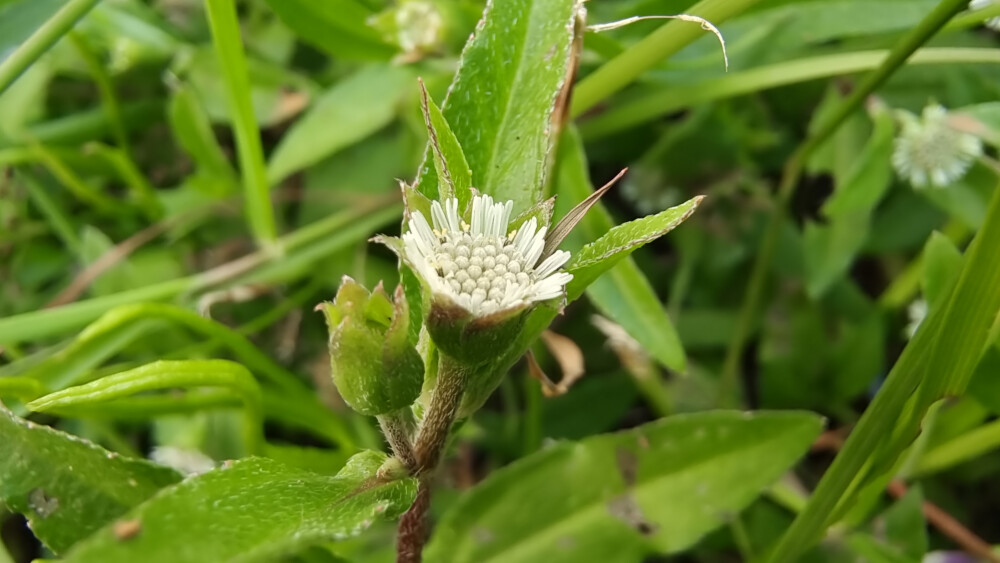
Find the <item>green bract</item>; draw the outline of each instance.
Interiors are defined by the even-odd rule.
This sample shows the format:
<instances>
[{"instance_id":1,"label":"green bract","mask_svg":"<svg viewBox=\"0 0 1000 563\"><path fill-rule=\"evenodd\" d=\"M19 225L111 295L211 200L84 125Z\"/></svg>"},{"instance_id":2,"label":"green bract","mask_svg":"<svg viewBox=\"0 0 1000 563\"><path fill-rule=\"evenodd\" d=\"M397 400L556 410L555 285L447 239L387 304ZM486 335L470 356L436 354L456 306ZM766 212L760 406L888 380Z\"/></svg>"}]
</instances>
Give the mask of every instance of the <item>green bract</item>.
<instances>
[{"instance_id":1,"label":"green bract","mask_svg":"<svg viewBox=\"0 0 1000 563\"><path fill-rule=\"evenodd\" d=\"M394 302L385 291L381 283L371 293L352 279L345 276L334 301L321 304L317 307L326 317L330 332L329 347L333 380L343 399L355 410L366 415L378 415L394 411L412 404L419 394L423 378L423 362L409 338L409 312L402 288L397 288Z\"/></svg>"}]
</instances>

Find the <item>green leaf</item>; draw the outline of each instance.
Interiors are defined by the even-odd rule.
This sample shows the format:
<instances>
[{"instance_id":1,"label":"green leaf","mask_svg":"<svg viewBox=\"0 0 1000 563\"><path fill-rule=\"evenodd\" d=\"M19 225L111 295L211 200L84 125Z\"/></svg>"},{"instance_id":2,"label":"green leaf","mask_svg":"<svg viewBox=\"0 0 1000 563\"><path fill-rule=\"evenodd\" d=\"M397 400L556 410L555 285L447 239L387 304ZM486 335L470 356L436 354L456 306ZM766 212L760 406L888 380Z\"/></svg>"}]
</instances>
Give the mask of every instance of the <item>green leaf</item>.
<instances>
[{"instance_id":1,"label":"green leaf","mask_svg":"<svg viewBox=\"0 0 1000 563\"><path fill-rule=\"evenodd\" d=\"M0 500L12 510L26 516L33 532L44 544L57 553L64 552L77 542L153 495L159 489L180 480L180 475L169 469L143 461L125 458L73 436L17 418L0 404Z\"/></svg>"},{"instance_id":2,"label":"green leaf","mask_svg":"<svg viewBox=\"0 0 1000 563\"><path fill-rule=\"evenodd\" d=\"M541 198L550 162L550 151L559 129L556 125L567 80L576 63L571 49L578 0L507 0L503 2L488 2L484 16L464 50L459 68L443 106L443 114L464 151L475 187L499 200L514 200L514 215L524 212ZM416 182L419 189L431 199L437 198L438 177L426 157Z\"/></svg>"},{"instance_id":3,"label":"green leaf","mask_svg":"<svg viewBox=\"0 0 1000 563\"><path fill-rule=\"evenodd\" d=\"M428 94L421 81L422 108L429 137L429 146L433 159L436 173L440 183L437 192L443 197L457 197L460 213L464 211L471 200L472 174L461 146L440 110Z\"/></svg>"},{"instance_id":4,"label":"green leaf","mask_svg":"<svg viewBox=\"0 0 1000 563\"><path fill-rule=\"evenodd\" d=\"M952 285L962 265L962 254L947 237L935 231L930 236L923 250L923 274L922 285L923 293L930 309L947 297L947 291Z\"/></svg>"},{"instance_id":5,"label":"green leaf","mask_svg":"<svg viewBox=\"0 0 1000 563\"><path fill-rule=\"evenodd\" d=\"M823 427L819 416L792 412L751 413L718 411L668 417L625 432L593 437L577 443L563 442L549 447L494 473L460 499L443 517L425 555L428 561L487 563L493 561L639 561L646 552L673 553L686 549L746 506L800 458Z\"/></svg>"},{"instance_id":6,"label":"green leaf","mask_svg":"<svg viewBox=\"0 0 1000 563\"><path fill-rule=\"evenodd\" d=\"M918 561L922 560L928 549L927 525L923 512L923 503L924 497L919 486L914 486L902 497L887 510L883 513L885 537L889 544L900 551L908 561Z\"/></svg>"},{"instance_id":7,"label":"green leaf","mask_svg":"<svg viewBox=\"0 0 1000 563\"><path fill-rule=\"evenodd\" d=\"M614 258L574 274L574 279L568 288L569 301L577 298L583 288L587 288L589 298L603 313L625 329L650 355L667 368L680 372L684 372L686 363L685 354L674 326L645 276L628 254L630 249ZM556 203L560 214L565 214L572 206L585 199L592 191L585 155L579 137L573 129L567 131L559 148L559 166L557 188L559 196ZM565 246L573 252L586 250L585 243L597 240L602 234L607 238L615 228L613 218L599 202L584 217L566 240ZM618 262L605 279L598 278L598 268L609 267ZM537 311L529 325L530 329L543 324L536 319L547 311ZM577 254L570 268L575 268L580 264L581 254ZM581 283L583 275L591 276L591 284ZM587 253L601 249L593 243ZM610 238L606 250L613 246ZM549 325L546 321L538 332Z\"/></svg>"},{"instance_id":8,"label":"green leaf","mask_svg":"<svg viewBox=\"0 0 1000 563\"><path fill-rule=\"evenodd\" d=\"M375 13L362 3L355 0L265 0L271 9L304 41L332 56L339 58L366 60L387 60L396 52L395 48L384 42L376 30L368 26L367 19Z\"/></svg>"},{"instance_id":9,"label":"green leaf","mask_svg":"<svg viewBox=\"0 0 1000 563\"><path fill-rule=\"evenodd\" d=\"M567 293L570 298L580 295L585 288L604 272L608 270L639 247L660 237L679 225L692 214L704 196L698 196L682 204L653 215L631 221L614 227L598 240L583 247L575 256L574 261L565 269L575 277L567 287Z\"/></svg>"},{"instance_id":10,"label":"green leaf","mask_svg":"<svg viewBox=\"0 0 1000 563\"><path fill-rule=\"evenodd\" d=\"M208 115L198 99L188 86L180 85L175 89L168 105L168 117L173 135L178 143L197 164L198 171L212 180L206 183L214 189L214 193L219 195L234 192L237 186L236 174L218 142L212 129Z\"/></svg>"},{"instance_id":11,"label":"green leaf","mask_svg":"<svg viewBox=\"0 0 1000 563\"><path fill-rule=\"evenodd\" d=\"M806 226L804 236L806 280L807 292L813 300L824 294L849 268L868 239L872 213L891 185L892 176L890 163L895 127L891 112L881 111L874 116L874 129L865 147L854 157L849 129L841 130L827 148L828 156L835 161L832 167L837 183L834 194L824 204L822 211L828 222L824 224L810 222ZM842 150L833 150L845 144L849 145Z\"/></svg>"},{"instance_id":12,"label":"green leaf","mask_svg":"<svg viewBox=\"0 0 1000 563\"><path fill-rule=\"evenodd\" d=\"M248 458L184 481L133 510L114 525L107 526L74 548L64 560L68 563L98 561L109 563L142 561L148 563L175 563L217 561L273 561L300 548L327 540L348 538L362 532L378 520L393 519L410 506L415 496L415 480L407 479L377 485L371 480L387 456L367 450L352 457L345 468L333 477L291 468L269 459ZM134 531L124 538L121 530L126 528Z\"/></svg>"},{"instance_id":13,"label":"green leaf","mask_svg":"<svg viewBox=\"0 0 1000 563\"><path fill-rule=\"evenodd\" d=\"M355 143L384 127L395 118L400 100L405 94L413 74L405 67L376 65L369 66L334 86L322 95L304 116L296 122L278 145L268 164L268 178L271 184L275 184L292 173L312 165L342 149Z\"/></svg>"}]
</instances>

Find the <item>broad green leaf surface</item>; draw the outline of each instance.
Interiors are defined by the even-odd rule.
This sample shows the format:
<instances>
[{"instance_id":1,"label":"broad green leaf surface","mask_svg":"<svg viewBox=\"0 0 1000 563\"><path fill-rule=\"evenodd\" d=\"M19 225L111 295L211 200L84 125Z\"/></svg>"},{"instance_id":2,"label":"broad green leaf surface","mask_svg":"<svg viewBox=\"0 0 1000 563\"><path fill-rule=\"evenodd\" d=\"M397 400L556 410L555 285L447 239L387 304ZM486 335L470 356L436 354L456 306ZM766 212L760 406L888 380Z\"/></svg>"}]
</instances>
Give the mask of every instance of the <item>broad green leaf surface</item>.
<instances>
[{"instance_id":1,"label":"broad green leaf surface","mask_svg":"<svg viewBox=\"0 0 1000 563\"><path fill-rule=\"evenodd\" d=\"M268 179L271 184L275 184L292 173L314 164L338 151L355 143L377 131L391 122L397 112L397 107L413 81L413 75L406 67L377 65L367 67L329 89L316 102L292 127L275 150L268 164Z\"/></svg>"},{"instance_id":2,"label":"broad green leaf surface","mask_svg":"<svg viewBox=\"0 0 1000 563\"><path fill-rule=\"evenodd\" d=\"M44 544L57 553L64 552L77 542L150 497L160 489L180 480L180 476L172 470L139 460L128 459L74 436L20 419L0 404L0 500L12 510L26 516L34 533Z\"/></svg>"},{"instance_id":3,"label":"broad green leaf surface","mask_svg":"<svg viewBox=\"0 0 1000 563\"><path fill-rule=\"evenodd\" d=\"M473 186L499 200L514 200L514 216L532 207L541 197L551 156L550 151L558 130L552 124L561 94L571 69L571 47L578 0L495 0L487 3L485 14L463 52L460 66L443 107L443 114L463 149L473 176ZM430 198L437 198L438 179L430 158L426 158L417 178L418 189Z\"/></svg>"},{"instance_id":4,"label":"broad green leaf surface","mask_svg":"<svg viewBox=\"0 0 1000 563\"><path fill-rule=\"evenodd\" d=\"M288 467L269 459L247 458L187 480L163 492L120 519L117 525L107 526L77 546L64 560L68 563L94 562L111 563L200 563L208 561L273 561L300 548L323 541L347 538L358 534L380 519L393 519L409 507L415 497L416 483L411 478L364 488L387 457L383 454L368 450L354 456L336 476L327 476ZM123 538L121 530L126 524L135 532Z\"/></svg>"},{"instance_id":5,"label":"broad green leaf surface","mask_svg":"<svg viewBox=\"0 0 1000 563\"><path fill-rule=\"evenodd\" d=\"M585 287L589 298L604 314L623 327L649 354L666 367L683 373L686 363L685 354L674 326L655 292L642 272L628 254L629 250L619 254L615 260L593 264L580 272L574 272L575 277L569 290L570 301L578 296ZM575 131L568 131L561 142L558 182L557 215L565 214L573 205L583 200L591 193L592 189L582 145ZM615 223L606 209L599 202L580 222L564 243L565 249L575 252L571 268L577 268L581 263L581 257L602 255L613 246L608 238L608 246L591 244L588 251L585 243L591 243L603 235L610 236ZM589 276L590 285L582 281L582 276ZM613 261L618 263L609 271L604 266L611 267ZM596 277L602 272L608 273L603 277ZM684 205L693 207L692 201Z\"/></svg>"},{"instance_id":6,"label":"broad green leaf surface","mask_svg":"<svg viewBox=\"0 0 1000 563\"><path fill-rule=\"evenodd\" d=\"M817 415L794 412L741 413L729 410L668 417L628 431L589 438L578 443L564 442L555 444L496 472L463 496L442 518L425 556L430 561L490 563L523 561L570 562L640 561L646 552L673 553L693 545L703 535L726 522L793 465L820 432L823 423Z\"/></svg>"},{"instance_id":7,"label":"broad green leaf surface","mask_svg":"<svg viewBox=\"0 0 1000 563\"><path fill-rule=\"evenodd\" d=\"M365 3L354 0L266 0L269 7L303 40L334 57L365 60L387 60L395 53L395 49L382 40L378 32L367 24L368 18L375 13Z\"/></svg>"}]
</instances>

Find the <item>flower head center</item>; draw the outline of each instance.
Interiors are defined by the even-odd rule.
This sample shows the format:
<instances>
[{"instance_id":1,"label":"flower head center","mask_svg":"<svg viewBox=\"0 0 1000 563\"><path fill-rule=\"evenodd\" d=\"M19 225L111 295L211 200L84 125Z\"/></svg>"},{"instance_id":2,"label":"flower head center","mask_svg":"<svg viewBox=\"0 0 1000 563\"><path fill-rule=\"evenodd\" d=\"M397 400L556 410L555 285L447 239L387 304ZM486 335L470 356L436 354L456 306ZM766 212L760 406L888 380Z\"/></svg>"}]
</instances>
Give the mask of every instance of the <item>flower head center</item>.
<instances>
[{"instance_id":1,"label":"flower head center","mask_svg":"<svg viewBox=\"0 0 1000 563\"><path fill-rule=\"evenodd\" d=\"M528 287L534 280L526 258L512 242L512 237L501 237L493 235L472 235L466 230L459 232L444 231L439 237L440 244L436 249L433 266L437 274L456 294L467 295L472 302L479 302L484 309L494 309L499 307L510 290L518 286Z\"/></svg>"}]
</instances>

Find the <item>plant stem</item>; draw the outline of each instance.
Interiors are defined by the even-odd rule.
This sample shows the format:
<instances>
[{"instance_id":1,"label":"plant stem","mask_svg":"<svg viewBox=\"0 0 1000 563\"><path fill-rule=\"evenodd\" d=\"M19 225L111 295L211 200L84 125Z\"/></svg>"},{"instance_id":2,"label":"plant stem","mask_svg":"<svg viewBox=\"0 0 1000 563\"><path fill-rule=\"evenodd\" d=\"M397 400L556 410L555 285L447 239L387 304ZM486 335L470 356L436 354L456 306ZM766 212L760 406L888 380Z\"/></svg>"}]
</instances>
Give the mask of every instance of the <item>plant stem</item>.
<instances>
[{"instance_id":1,"label":"plant stem","mask_svg":"<svg viewBox=\"0 0 1000 563\"><path fill-rule=\"evenodd\" d=\"M417 462L417 475L431 473L438 466L467 383L468 367L457 362L443 352L439 352L439 364L437 381L434 388L430 406L421 426L414 449Z\"/></svg>"},{"instance_id":2,"label":"plant stem","mask_svg":"<svg viewBox=\"0 0 1000 563\"><path fill-rule=\"evenodd\" d=\"M729 345L721 374L718 398L723 402L728 402L738 387L739 367L746 343L756 319L769 269L772 263L783 221L806 161L815 149L821 146L862 103L867 97L901 67L914 52L966 6L965 0L943 0L918 25L895 45L877 70L868 75L832 113L830 117L820 124L794 153L786 164L776 198L775 208L770 218L753 267L737 326Z\"/></svg>"},{"instance_id":3,"label":"plant stem","mask_svg":"<svg viewBox=\"0 0 1000 563\"><path fill-rule=\"evenodd\" d=\"M412 438L416 425L412 412L408 406L396 411L376 416L383 434L390 446L395 457L402 461L405 467L412 472L417 468L412 442Z\"/></svg>"},{"instance_id":4,"label":"plant stem","mask_svg":"<svg viewBox=\"0 0 1000 563\"><path fill-rule=\"evenodd\" d=\"M661 61L671 56L706 33L700 26L687 22L673 20L665 24L630 48L606 63L584 79L575 87L570 112L572 117L577 117L620 90ZM716 25L748 9L760 0L703 0L688 10L691 15L700 16Z\"/></svg>"},{"instance_id":5,"label":"plant stem","mask_svg":"<svg viewBox=\"0 0 1000 563\"><path fill-rule=\"evenodd\" d=\"M4 92L31 64L39 58L97 4L99 0L70 0L41 26L7 58L0 63L0 93Z\"/></svg>"},{"instance_id":6,"label":"plant stem","mask_svg":"<svg viewBox=\"0 0 1000 563\"><path fill-rule=\"evenodd\" d=\"M430 479L433 471L439 463L467 383L470 368L439 352L438 372L430 406L421 426L414 449L416 460L416 475L419 480L417 498L409 510L404 514L399 523L397 537L397 563L419 563L426 538L425 522L430 503L431 490Z\"/></svg>"},{"instance_id":7,"label":"plant stem","mask_svg":"<svg viewBox=\"0 0 1000 563\"><path fill-rule=\"evenodd\" d=\"M431 492L430 485L427 479L421 478L418 482L417 496L413 504L401 518L398 526L397 541L397 563L420 563L422 559L422 549L427 537L426 524L426 516L430 506L430 496Z\"/></svg>"},{"instance_id":8,"label":"plant stem","mask_svg":"<svg viewBox=\"0 0 1000 563\"><path fill-rule=\"evenodd\" d=\"M579 131L585 140L592 140L612 135L692 105L708 101L733 97L790 84L799 83L826 77L843 75L875 69L885 61L890 52L886 49L815 56L757 67L690 84L664 84L662 88L647 87L645 92L622 102L597 115L580 120ZM920 49L908 60L908 64L935 65L966 63L1000 63L1000 52L991 48L934 47Z\"/></svg>"},{"instance_id":9,"label":"plant stem","mask_svg":"<svg viewBox=\"0 0 1000 563\"><path fill-rule=\"evenodd\" d=\"M276 229L259 130L250 96L251 91L245 54L243 48L234 0L206 0L206 7L215 50L224 79L230 114L235 135L245 197L246 212L252 233L263 248L274 248Z\"/></svg>"}]
</instances>

